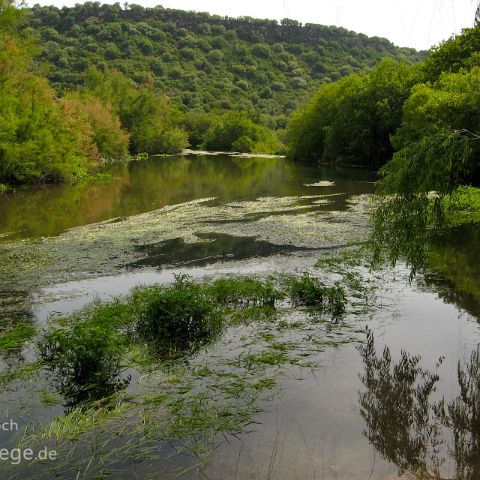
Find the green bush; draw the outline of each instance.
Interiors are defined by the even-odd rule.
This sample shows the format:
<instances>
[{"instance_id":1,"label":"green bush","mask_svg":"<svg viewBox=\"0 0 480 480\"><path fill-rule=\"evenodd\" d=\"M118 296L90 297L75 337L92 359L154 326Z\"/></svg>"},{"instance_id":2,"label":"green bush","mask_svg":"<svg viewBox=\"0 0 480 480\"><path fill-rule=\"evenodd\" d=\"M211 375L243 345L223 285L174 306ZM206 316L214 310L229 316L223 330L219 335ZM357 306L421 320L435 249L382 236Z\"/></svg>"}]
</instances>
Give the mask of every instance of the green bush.
<instances>
[{"instance_id":1,"label":"green bush","mask_svg":"<svg viewBox=\"0 0 480 480\"><path fill-rule=\"evenodd\" d=\"M114 325L105 322L101 323L94 316L92 319L74 318L68 325L58 326L45 333L39 342L39 348L42 360L46 362L50 370L55 372L62 391L69 395L74 395L84 391L101 389L117 385L121 359L124 345L124 336L116 330Z\"/></svg>"},{"instance_id":2,"label":"green bush","mask_svg":"<svg viewBox=\"0 0 480 480\"><path fill-rule=\"evenodd\" d=\"M246 112L228 112L219 116L206 133L202 147L209 150L226 151L235 151L265 153L277 153L282 149L282 145L273 133L263 126L250 119Z\"/></svg>"},{"instance_id":3,"label":"green bush","mask_svg":"<svg viewBox=\"0 0 480 480\"><path fill-rule=\"evenodd\" d=\"M332 287L327 287L317 279L305 273L301 278L291 277L287 279L287 283L289 294L294 304L308 307L317 308L330 313L335 316L341 315L345 312L346 304L346 298L344 289L338 286Z\"/></svg>"},{"instance_id":4,"label":"green bush","mask_svg":"<svg viewBox=\"0 0 480 480\"><path fill-rule=\"evenodd\" d=\"M212 126L215 120L214 115L204 113L200 111L191 111L186 114L185 119L185 125L188 135L188 141L190 145L194 148L198 148L205 141L205 136L208 131Z\"/></svg>"},{"instance_id":5,"label":"green bush","mask_svg":"<svg viewBox=\"0 0 480 480\"><path fill-rule=\"evenodd\" d=\"M239 138L232 144L232 149L239 152L246 153L251 152L253 151L255 147L255 143L250 137L246 136L243 136Z\"/></svg>"},{"instance_id":6,"label":"green bush","mask_svg":"<svg viewBox=\"0 0 480 480\"><path fill-rule=\"evenodd\" d=\"M92 129L93 133L93 140L100 155L103 159L120 159L126 157L128 154L130 136L121 126L118 116L113 113L110 107L103 104L99 99L90 96L69 95L62 100L66 108L70 108L86 120Z\"/></svg>"},{"instance_id":7,"label":"green bush","mask_svg":"<svg viewBox=\"0 0 480 480\"><path fill-rule=\"evenodd\" d=\"M138 318L135 325L135 331L142 338L152 343L158 348L170 354L180 350L195 348L215 336L221 330L222 318L216 304L203 292L200 286L193 283L187 277L177 277L175 284L169 287L156 287L139 292L134 297L134 301L138 306Z\"/></svg>"}]
</instances>

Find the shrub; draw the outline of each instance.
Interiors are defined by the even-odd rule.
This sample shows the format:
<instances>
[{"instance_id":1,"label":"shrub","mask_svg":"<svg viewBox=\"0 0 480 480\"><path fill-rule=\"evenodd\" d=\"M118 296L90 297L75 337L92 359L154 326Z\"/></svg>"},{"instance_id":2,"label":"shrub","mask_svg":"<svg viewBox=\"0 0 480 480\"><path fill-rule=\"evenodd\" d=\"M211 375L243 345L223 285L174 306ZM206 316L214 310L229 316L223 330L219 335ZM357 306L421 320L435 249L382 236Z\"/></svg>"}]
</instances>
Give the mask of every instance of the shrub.
<instances>
[{"instance_id":1,"label":"shrub","mask_svg":"<svg viewBox=\"0 0 480 480\"><path fill-rule=\"evenodd\" d=\"M219 50L213 50L207 54L207 58L210 63L215 64L219 64L223 59L223 53Z\"/></svg>"},{"instance_id":2,"label":"shrub","mask_svg":"<svg viewBox=\"0 0 480 480\"><path fill-rule=\"evenodd\" d=\"M200 111L191 111L187 113L185 120L185 124L188 134L188 141L192 147L198 147L202 144L205 139L205 136L207 132L211 127L214 121L214 116L204 113Z\"/></svg>"},{"instance_id":3,"label":"shrub","mask_svg":"<svg viewBox=\"0 0 480 480\"><path fill-rule=\"evenodd\" d=\"M229 112L218 117L218 121L212 124L212 126L205 135L205 139L203 143L202 147L209 150L226 151L238 150L265 153L275 153L281 149L280 143L273 133L263 126L254 122L243 112Z\"/></svg>"},{"instance_id":4,"label":"shrub","mask_svg":"<svg viewBox=\"0 0 480 480\"><path fill-rule=\"evenodd\" d=\"M291 85L292 87L297 89L306 88L307 84L307 80L302 77L297 77L299 76L292 78Z\"/></svg>"},{"instance_id":5,"label":"shrub","mask_svg":"<svg viewBox=\"0 0 480 480\"><path fill-rule=\"evenodd\" d=\"M75 395L83 391L102 389L119 385L118 378L120 370L119 365L123 350L124 338L112 325L105 323L101 324L93 320L75 319L72 325L59 326L50 331L45 333L39 342L39 348L41 356L51 370L55 372L62 391L68 395Z\"/></svg>"},{"instance_id":6,"label":"shrub","mask_svg":"<svg viewBox=\"0 0 480 480\"><path fill-rule=\"evenodd\" d=\"M195 285L191 280L183 276L176 278L175 285L168 287L156 287L138 292L134 300L139 306L138 319L135 325L135 331L142 338L155 344L155 346L171 354L178 350L184 350L190 348L195 348L213 337L220 331L222 320L216 305L211 299L206 296L199 285Z\"/></svg>"},{"instance_id":7,"label":"shrub","mask_svg":"<svg viewBox=\"0 0 480 480\"><path fill-rule=\"evenodd\" d=\"M292 277L287 280L288 288L290 296L294 304L321 309L336 316L343 314L346 306L346 298L344 290L340 287L327 287L317 279L312 277L305 273L301 278Z\"/></svg>"},{"instance_id":8,"label":"shrub","mask_svg":"<svg viewBox=\"0 0 480 480\"><path fill-rule=\"evenodd\" d=\"M233 150L244 153L248 153L253 151L255 147L255 143L250 137L246 136L241 136L243 137L238 138L232 145Z\"/></svg>"},{"instance_id":9,"label":"shrub","mask_svg":"<svg viewBox=\"0 0 480 480\"><path fill-rule=\"evenodd\" d=\"M93 138L99 153L104 159L119 159L128 155L129 139L129 135L126 131L122 129L119 118L112 111L110 107L102 103L99 99L92 97L81 97L77 95L73 95L63 99L63 103L74 110L80 115L84 116L94 132Z\"/></svg>"},{"instance_id":10,"label":"shrub","mask_svg":"<svg viewBox=\"0 0 480 480\"><path fill-rule=\"evenodd\" d=\"M266 59L271 57L271 51L268 45L264 44L257 44L252 47L252 53L256 56L260 58Z\"/></svg>"}]
</instances>

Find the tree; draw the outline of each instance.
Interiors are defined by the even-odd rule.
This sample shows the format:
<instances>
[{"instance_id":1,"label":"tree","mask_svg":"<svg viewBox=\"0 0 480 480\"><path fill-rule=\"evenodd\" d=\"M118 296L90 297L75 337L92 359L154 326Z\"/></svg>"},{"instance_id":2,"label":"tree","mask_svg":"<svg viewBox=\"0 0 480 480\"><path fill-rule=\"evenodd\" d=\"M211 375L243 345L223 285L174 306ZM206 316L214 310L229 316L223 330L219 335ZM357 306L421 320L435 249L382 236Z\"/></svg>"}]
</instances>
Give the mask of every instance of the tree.
<instances>
[{"instance_id":1,"label":"tree","mask_svg":"<svg viewBox=\"0 0 480 480\"><path fill-rule=\"evenodd\" d=\"M289 156L302 160L337 162L362 164L376 167L383 164L390 159L393 152L389 137L401 123L403 105L408 97L412 86L418 77L418 70L407 65L389 60L385 60L369 74L352 74L337 82L322 86L308 106L294 115L290 124L288 133L289 143Z\"/></svg>"},{"instance_id":2,"label":"tree","mask_svg":"<svg viewBox=\"0 0 480 480\"><path fill-rule=\"evenodd\" d=\"M43 182L73 180L86 175L89 168L97 158L97 150L93 140L93 132L87 122L58 101L47 81L31 72L32 52L29 42L18 38L15 29L20 16L14 9L13 3L7 0L0 3L0 20L2 28L0 30L0 181L11 183Z\"/></svg>"}]
</instances>

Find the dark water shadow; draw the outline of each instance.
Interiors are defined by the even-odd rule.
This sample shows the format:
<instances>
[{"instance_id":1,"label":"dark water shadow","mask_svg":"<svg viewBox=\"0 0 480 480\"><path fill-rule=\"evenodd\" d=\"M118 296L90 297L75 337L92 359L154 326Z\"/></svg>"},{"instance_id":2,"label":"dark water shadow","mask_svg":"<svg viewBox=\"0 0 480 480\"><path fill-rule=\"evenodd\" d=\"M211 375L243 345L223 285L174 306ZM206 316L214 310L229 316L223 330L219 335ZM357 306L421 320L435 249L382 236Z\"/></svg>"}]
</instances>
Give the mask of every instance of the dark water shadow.
<instances>
[{"instance_id":1,"label":"dark water shadow","mask_svg":"<svg viewBox=\"0 0 480 480\"><path fill-rule=\"evenodd\" d=\"M186 265L205 266L210 264L259 257L267 257L276 254L310 250L318 250L292 245L278 245L251 237L242 237L213 232L204 234L196 234L197 237L206 241L197 243L186 243L181 237L149 245L137 247L138 251L146 255L144 259L131 263L130 268L145 267L161 267L167 265Z\"/></svg>"}]
</instances>

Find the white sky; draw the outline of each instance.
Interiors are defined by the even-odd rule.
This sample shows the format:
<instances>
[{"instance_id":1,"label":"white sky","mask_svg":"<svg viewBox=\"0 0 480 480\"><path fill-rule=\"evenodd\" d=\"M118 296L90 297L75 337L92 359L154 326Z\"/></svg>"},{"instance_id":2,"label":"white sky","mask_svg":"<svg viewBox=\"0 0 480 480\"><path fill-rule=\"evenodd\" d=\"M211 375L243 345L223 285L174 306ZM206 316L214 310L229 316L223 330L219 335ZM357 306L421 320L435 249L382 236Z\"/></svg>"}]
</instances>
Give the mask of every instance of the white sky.
<instances>
[{"instance_id":1,"label":"white sky","mask_svg":"<svg viewBox=\"0 0 480 480\"><path fill-rule=\"evenodd\" d=\"M304 23L315 23L340 26L372 36L376 35L387 38L397 45L414 47L418 49L425 49L448 38L454 33L459 33L462 28L473 26L477 0L471 0L262 0L130 0L130 3L136 3L145 6L154 6L159 4L165 7L208 12L221 15L235 16L249 16L259 18L281 19L286 17L296 19ZM77 0L30 0L29 4L39 3L43 5L71 6L82 1ZM103 0L103 3L115 3L115 0Z\"/></svg>"}]
</instances>

